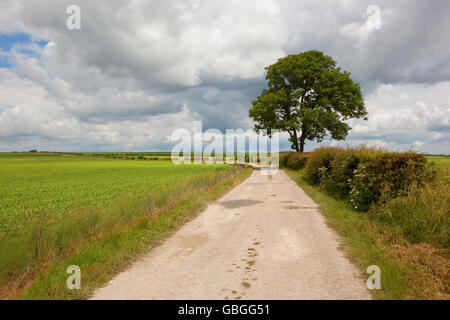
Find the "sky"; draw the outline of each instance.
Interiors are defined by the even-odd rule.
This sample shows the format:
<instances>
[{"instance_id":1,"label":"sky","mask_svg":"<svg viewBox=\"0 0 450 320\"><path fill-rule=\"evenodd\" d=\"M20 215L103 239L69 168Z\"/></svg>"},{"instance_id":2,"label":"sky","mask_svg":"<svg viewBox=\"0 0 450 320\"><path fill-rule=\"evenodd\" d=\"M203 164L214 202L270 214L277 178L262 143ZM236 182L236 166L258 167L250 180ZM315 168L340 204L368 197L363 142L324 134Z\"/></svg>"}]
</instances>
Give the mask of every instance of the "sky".
<instances>
[{"instance_id":1,"label":"sky","mask_svg":"<svg viewBox=\"0 0 450 320\"><path fill-rule=\"evenodd\" d=\"M369 115L369 121L349 120L352 129L344 142L324 141L322 145L357 145L361 143L398 150L414 149L421 152L450 155L450 13L450 1L446 0L369 0L271 0L245 1L185 0L181 1L117 0L102 1L48 0L1 0L0 5L0 151L19 151L32 149L66 151L147 151L170 150L175 143L169 139L173 131L180 128L192 130L194 121L202 120L204 129L250 129L253 125L247 114L252 102L267 85L264 68L284 56L315 49L333 57L342 69L351 72L353 80L360 83ZM76 4L81 10L81 29L68 29L66 8ZM379 8L380 23L376 29L369 23L373 16L368 6ZM289 143L282 138L280 149L289 149ZM307 142L306 151L311 150L320 144Z\"/></svg>"}]
</instances>

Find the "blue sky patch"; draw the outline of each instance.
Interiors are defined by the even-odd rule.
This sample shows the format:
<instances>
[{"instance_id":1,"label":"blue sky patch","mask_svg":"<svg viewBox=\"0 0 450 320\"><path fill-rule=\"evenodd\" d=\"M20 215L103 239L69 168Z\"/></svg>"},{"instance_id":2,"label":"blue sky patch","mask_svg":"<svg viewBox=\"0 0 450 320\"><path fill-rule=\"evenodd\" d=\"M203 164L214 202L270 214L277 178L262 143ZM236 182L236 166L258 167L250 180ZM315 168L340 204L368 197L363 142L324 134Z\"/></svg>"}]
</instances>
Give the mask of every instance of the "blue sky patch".
<instances>
[{"instance_id":1,"label":"blue sky patch","mask_svg":"<svg viewBox=\"0 0 450 320\"><path fill-rule=\"evenodd\" d=\"M11 68L11 65L10 65L7 57L2 55L0 55L0 68Z\"/></svg>"},{"instance_id":2,"label":"blue sky patch","mask_svg":"<svg viewBox=\"0 0 450 320\"><path fill-rule=\"evenodd\" d=\"M30 44L35 43L41 48L45 47L48 43L48 41L42 40L37 40L32 38L29 34L23 33L16 33L14 34L0 34L0 64L0 68L11 68L11 64L9 63L7 55L1 53L1 51L5 52L9 52L15 45L20 44ZM24 54L31 57L39 58L39 54L35 51L23 48L23 49L17 50Z\"/></svg>"},{"instance_id":3,"label":"blue sky patch","mask_svg":"<svg viewBox=\"0 0 450 320\"><path fill-rule=\"evenodd\" d=\"M29 43L34 43L38 44L41 48L47 45L48 42L44 40L38 40L32 39L32 38L29 34L23 33L17 33L13 34L0 34L0 48L5 51L9 51L15 44L22 43L26 44Z\"/></svg>"}]
</instances>

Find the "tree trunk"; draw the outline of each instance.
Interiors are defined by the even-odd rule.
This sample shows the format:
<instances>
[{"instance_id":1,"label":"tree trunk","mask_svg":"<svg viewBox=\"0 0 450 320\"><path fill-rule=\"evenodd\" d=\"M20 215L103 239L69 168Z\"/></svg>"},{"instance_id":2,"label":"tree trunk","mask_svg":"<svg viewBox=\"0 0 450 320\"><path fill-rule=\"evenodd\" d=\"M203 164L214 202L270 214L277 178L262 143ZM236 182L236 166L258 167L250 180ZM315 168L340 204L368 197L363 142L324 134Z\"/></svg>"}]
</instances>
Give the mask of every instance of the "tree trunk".
<instances>
[{"instance_id":1,"label":"tree trunk","mask_svg":"<svg viewBox=\"0 0 450 320\"><path fill-rule=\"evenodd\" d=\"M302 133L300 137L300 148L299 148L301 153L305 152L304 151L304 147L306 138L306 131L304 130L302 130Z\"/></svg>"},{"instance_id":2,"label":"tree trunk","mask_svg":"<svg viewBox=\"0 0 450 320\"><path fill-rule=\"evenodd\" d=\"M294 139L292 139L293 141L293 145L297 153L298 151L299 153L299 146L298 142L297 133L295 129L294 130L294 134L292 138Z\"/></svg>"}]
</instances>

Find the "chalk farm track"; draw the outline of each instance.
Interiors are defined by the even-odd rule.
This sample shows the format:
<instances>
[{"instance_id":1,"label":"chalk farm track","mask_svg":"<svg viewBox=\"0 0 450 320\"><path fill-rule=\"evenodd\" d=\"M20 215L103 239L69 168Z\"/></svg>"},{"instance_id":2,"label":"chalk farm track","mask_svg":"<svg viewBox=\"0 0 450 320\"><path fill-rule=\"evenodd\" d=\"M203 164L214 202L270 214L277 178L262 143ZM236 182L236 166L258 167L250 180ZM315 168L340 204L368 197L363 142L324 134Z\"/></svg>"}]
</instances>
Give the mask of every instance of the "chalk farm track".
<instances>
[{"instance_id":1,"label":"chalk farm track","mask_svg":"<svg viewBox=\"0 0 450 320\"><path fill-rule=\"evenodd\" d=\"M126 271L118 275L105 286L94 293L91 299L318 299L372 299L360 272L344 255L338 248L340 239L325 223L314 202L282 170L272 176L266 176L255 170L250 177L185 225L162 245L152 250Z\"/></svg>"}]
</instances>

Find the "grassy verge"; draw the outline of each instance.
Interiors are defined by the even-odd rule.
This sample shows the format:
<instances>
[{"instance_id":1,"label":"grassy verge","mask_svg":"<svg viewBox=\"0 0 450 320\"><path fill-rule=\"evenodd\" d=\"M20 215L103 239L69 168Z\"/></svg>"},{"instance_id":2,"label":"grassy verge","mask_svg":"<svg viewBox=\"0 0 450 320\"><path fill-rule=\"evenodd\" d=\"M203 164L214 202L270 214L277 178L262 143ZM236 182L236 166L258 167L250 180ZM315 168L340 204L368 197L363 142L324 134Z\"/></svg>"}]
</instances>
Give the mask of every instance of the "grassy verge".
<instances>
[{"instance_id":1,"label":"grassy verge","mask_svg":"<svg viewBox=\"0 0 450 320\"><path fill-rule=\"evenodd\" d=\"M156 245L205 207L208 201L216 199L249 175L252 170L229 166L229 167L211 171L181 181L176 185L163 185L152 191L150 208L147 196L137 196L131 199L126 198L102 210L95 208L69 212L61 219L53 221L50 216L46 221L44 229L46 240L41 249L41 257L33 260L35 253L24 245L36 242L32 237L26 241L20 238L20 243L14 243L14 238L8 239L9 243L3 243L14 254L14 246L21 251L15 256L24 258L22 262L17 259L9 259L18 265L18 269L11 265L6 268L11 271L3 277L0 289L0 297L12 299L85 299L98 287L110 280L113 275L123 270L150 248ZM66 286L67 275L66 270L69 265L78 265L81 269L82 286L80 290L68 290Z\"/></svg>"},{"instance_id":2,"label":"grassy verge","mask_svg":"<svg viewBox=\"0 0 450 320\"><path fill-rule=\"evenodd\" d=\"M382 289L373 291L374 297L378 299L450 299L449 289L448 251L438 249L428 244L422 243L411 245L407 241L403 241L397 236L396 231L370 218L369 214L355 211L345 200L338 200L321 191L318 187L311 186L304 178L304 171L296 171L285 169L289 176L301 186L309 196L319 204L321 213L325 216L328 224L339 233L343 240L343 247L349 257L364 273L367 267L371 265L378 265L381 270L381 281Z\"/></svg>"}]
</instances>

